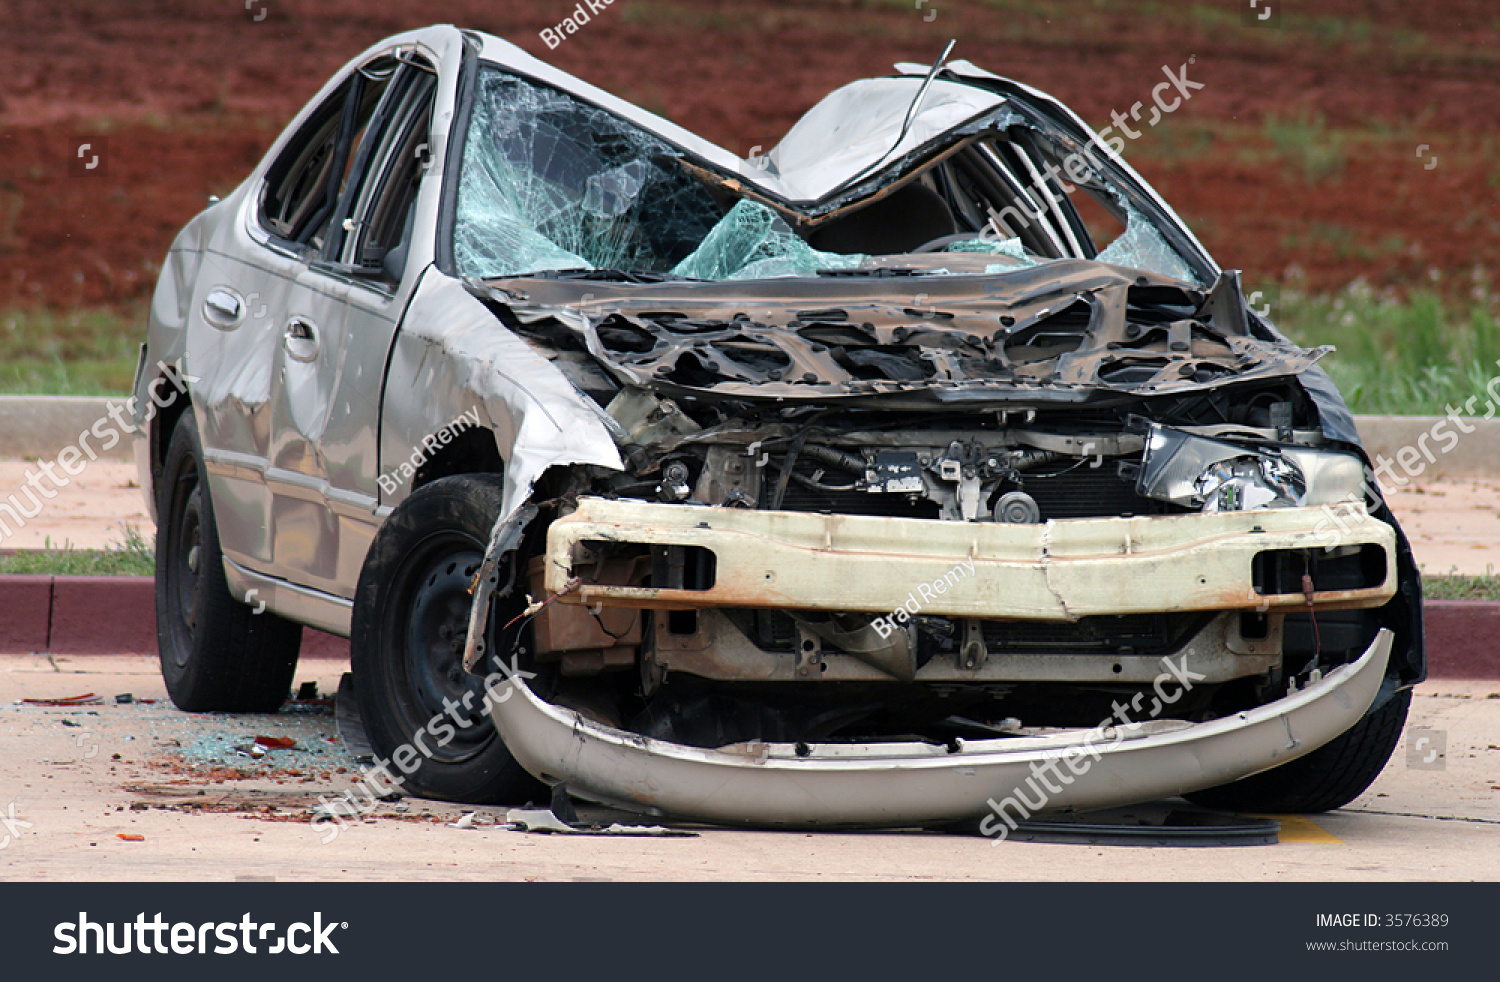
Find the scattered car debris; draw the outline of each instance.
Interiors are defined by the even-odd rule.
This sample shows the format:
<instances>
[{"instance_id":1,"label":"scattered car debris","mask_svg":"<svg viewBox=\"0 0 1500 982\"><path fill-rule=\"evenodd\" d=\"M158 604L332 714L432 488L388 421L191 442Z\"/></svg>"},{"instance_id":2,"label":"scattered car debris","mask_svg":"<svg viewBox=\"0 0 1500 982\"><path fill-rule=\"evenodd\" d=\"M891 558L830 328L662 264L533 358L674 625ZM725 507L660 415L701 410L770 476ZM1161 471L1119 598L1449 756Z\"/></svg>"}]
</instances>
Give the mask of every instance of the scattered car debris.
<instances>
[{"instance_id":1,"label":"scattered car debris","mask_svg":"<svg viewBox=\"0 0 1500 982\"><path fill-rule=\"evenodd\" d=\"M297 746L295 739L286 737L280 737L259 735L255 737L254 743L268 750L273 749L291 749Z\"/></svg>"},{"instance_id":2,"label":"scattered car debris","mask_svg":"<svg viewBox=\"0 0 1500 982\"><path fill-rule=\"evenodd\" d=\"M133 842L142 842L147 838L143 835L131 833L119 833L116 837L122 840Z\"/></svg>"},{"instance_id":3,"label":"scattered car debris","mask_svg":"<svg viewBox=\"0 0 1500 982\"><path fill-rule=\"evenodd\" d=\"M25 698L19 701L21 704L41 706L64 707L92 705L102 705L102 701L95 693L87 693L78 696L49 698Z\"/></svg>"},{"instance_id":4,"label":"scattered car debris","mask_svg":"<svg viewBox=\"0 0 1500 982\"><path fill-rule=\"evenodd\" d=\"M131 704L135 701L132 693L123 693L115 695L114 700L115 704Z\"/></svg>"},{"instance_id":5,"label":"scattered car debris","mask_svg":"<svg viewBox=\"0 0 1500 982\"><path fill-rule=\"evenodd\" d=\"M448 823L448 827L456 829L467 829L475 827L475 812L468 812L454 822Z\"/></svg>"},{"instance_id":6,"label":"scattered car debris","mask_svg":"<svg viewBox=\"0 0 1500 982\"><path fill-rule=\"evenodd\" d=\"M345 799L332 799L310 808L309 813L316 817L323 816L334 818L359 818L364 817L364 812L353 803Z\"/></svg>"},{"instance_id":7,"label":"scattered car debris","mask_svg":"<svg viewBox=\"0 0 1500 982\"><path fill-rule=\"evenodd\" d=\"M575 828L558 818L550 809L527 808L509 809L506 814L507 823L514 825L518 831L572 833Z\"/></svg>"},{"instance_id":8,"label":"scattered car debris","mask_svg":"<svg viewBox=\"0 0 1500 982\"><path fill-rule=\"evenodd\" d=\"M696 837L699 833L690 830L670 828L662 826L640 826L615 823L603 827L571 824L560 819L549 809L522 808L507 810L506 821L515 831L546 834L592 835L659 837Z\"/></svg>"}]
</instances>

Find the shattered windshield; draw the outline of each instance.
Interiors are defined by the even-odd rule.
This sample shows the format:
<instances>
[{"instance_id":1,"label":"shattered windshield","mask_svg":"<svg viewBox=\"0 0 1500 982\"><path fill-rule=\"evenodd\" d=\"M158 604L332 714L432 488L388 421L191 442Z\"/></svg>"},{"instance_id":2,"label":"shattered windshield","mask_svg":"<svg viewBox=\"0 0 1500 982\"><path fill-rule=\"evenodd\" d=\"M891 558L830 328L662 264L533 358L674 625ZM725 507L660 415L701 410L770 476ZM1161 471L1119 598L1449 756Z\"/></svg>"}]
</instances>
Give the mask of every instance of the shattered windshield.
<instances>
[{"instance_id":1,"label":"shattered windshield","mask_svg":"<svg viewBox=\"0 0 1500 982\"><path fill-rule=\"evenodd\" d=\"M681 165L682 151L615 114L487 65L481 69L460 172L454 240L457 271L468 279L488 279L556 271L610 270L667 274L699 280L736 281L836 273L861 275L899 265L912 275L992 274L1058 259L1088 259L1150 271L1202 286L1204 282L1131 197L1102 176L1094 161L1067 160L1062 148L1008 110L950 137L960 143L956 153L911 175L911 160L872 185L869 201L853 201L795 230L783 213L750 198L735 199L744 190L730 182L720 189ZM935 252L955 260L916 261L914 254ZM1060 179L1064 168L1075 184Z\"/></svg>"},{"instance_id":2,"label":"shattered windshield","mask_svg":"<svg viewBox=\"0 0 1500 982\"><path fill-rule=\"evenodd\" d=\"M670 270L702 242L724 212L704 185L679 169L674 148L617 117L556 91L485 66L480 75L463 158L457 204L454 253L460 275L475 278L510 276L549 270L581 269Z\"/></svg>"}]
</instances>

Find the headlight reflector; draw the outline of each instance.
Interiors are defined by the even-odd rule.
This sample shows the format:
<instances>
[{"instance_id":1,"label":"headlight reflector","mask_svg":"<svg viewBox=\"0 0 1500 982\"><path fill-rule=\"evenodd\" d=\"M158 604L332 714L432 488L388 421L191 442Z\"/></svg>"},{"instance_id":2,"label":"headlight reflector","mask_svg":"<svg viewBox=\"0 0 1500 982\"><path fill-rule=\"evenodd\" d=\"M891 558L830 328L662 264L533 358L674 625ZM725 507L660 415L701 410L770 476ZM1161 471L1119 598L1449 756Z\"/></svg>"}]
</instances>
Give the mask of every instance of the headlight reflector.
<instances>
[{"instance_id":1,"label":"headlight reflector","mask_svg":"<svg viewBox=\"0 0 1500 982\"><path fill-rule=\"evenodd\" d=\"M1135 489L1143 496L1209 512L1235 511L1330 504L1345 500L1365 500L1365 465L1355 453L1297 446L1250 446L1193 434L1174 428L1152 423L1148 435Z\"/></svg>"}]
</instances>

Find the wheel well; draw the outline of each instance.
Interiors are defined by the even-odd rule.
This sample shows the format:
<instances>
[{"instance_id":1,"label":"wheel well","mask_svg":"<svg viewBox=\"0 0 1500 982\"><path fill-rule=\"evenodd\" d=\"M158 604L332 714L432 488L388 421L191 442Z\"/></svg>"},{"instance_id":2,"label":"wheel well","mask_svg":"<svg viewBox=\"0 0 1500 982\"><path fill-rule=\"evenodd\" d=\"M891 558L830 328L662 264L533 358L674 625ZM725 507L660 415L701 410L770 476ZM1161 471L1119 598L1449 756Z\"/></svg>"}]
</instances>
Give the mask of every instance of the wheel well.
<instances>
[{"instance_id":1,"label":"wheel well","mask_svg":"<svg viewBox=\"0 0 1500 982\"><path fill-rule=\"evenodd\" d=\"M180 397L172 399L165 407L159 409L151 422L150 439L150 446L153 487L159 486L161 475L172 434L181 415L191 407L192 401L189 393L182 391Z\"/></svg>"},{"instance_id":2,"label":"wheel well","mask_svg":"<svg viewBox=\"0 0 1500 982\"><path fill-rule=\"evenodd\" d=\"M412 479L411 491L440 478L463 473L503 473L504 463L499 453L494 433L485 427L465 430L421 465Z\"/></svg>"}]
</instances>

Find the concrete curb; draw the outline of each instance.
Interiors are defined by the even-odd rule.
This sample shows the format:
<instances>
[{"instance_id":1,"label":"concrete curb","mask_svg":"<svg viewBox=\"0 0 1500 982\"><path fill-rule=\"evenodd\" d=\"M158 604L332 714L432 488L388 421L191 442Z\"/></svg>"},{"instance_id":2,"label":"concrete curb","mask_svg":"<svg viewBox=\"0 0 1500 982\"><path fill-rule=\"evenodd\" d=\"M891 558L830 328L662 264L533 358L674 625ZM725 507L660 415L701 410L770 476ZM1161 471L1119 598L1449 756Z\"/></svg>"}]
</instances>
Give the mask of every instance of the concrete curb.
<instances>
[{"instance_id":1,"label":"concrete curb","mask_svg":"<svg viewBox=\"0 0 1500 982\"><path fill-rule=\"evenodd\" d=\"M133 455L131 436L109 418L109 402L120 406L119 416L129 424L129 415L125 408L129 396L114 397L15 395L0 396L0 457L54 459L65 447L78 445L80 434L91 429L101 419L109 421L106 425L121 437L108 451L94 445L102 438L91 436L88 441L100 458L127 460Z\"/></svg>"},{"instance_id":2,"label":"concrete curb","mask_svg":"<svg viewBox=\"0 0 1500 982\"><path fill-rule=\"evenodd\" d=\"M1425 478L1479 478L1500 476L1500 418L1459 418L1459 424L1436 416L1356 416L1356 426L1372 457L1383 456L1396 462L1403 448L1407 448L1404 472L1398 468L1396 474L1416 473ZM66 446L77 444L79 434L108 416L111 401L123 407L129 396L108 397L66 396L0 396L0 458L26 458L53 459ZM131 441L127 436L108 451L99 451L100 457L125 460L132 458ZM1458 438L1452 445L1450 434Z\"/></svg>"},{"instance_id":3,"label":"concrete curb","mask_svg":"<svg viewBox=\"0 0 1500 982\"><path fill-rule=\"evenodd\" d=\"M0 654L46 652L57 654L157 654L153 577L0 576ZM1429 674L1434 679L1500 680L1500 602L1428 600L1423 604ZM301 657L349 659L349 640L305 627Z\"/></svg>"},{"instance_id":4,"label":"concrete curb","mask_svg":"<svg viewBox=\"0 0 1500 982\"><path fill-rule=\"evenodd\" d=\"M0 653L46 653L68 655L141 654L155 656L157 649L153 577L0 576ZM303 629L302 658L349 659L348 640L310 628Z\"/></svg>"},{"instance_id":5,"label":"concrete curb","mask_svg":"<svg viewBox=\"0 0 1500 982\"><path fill-rule=\"evenodd\" d=\"M1354 422L1371 458L1378 464L1381 456L1395 463L1389 470L1399 481L1409 478L1434 479L1484 478L1500 475L1500 418L1450 418L1431 416L1357 416ZM1388 488L1391 478L1382 475L1379 479Z\"/></svg>"}]
</instances>

